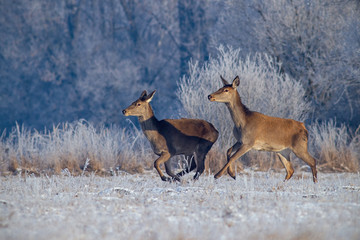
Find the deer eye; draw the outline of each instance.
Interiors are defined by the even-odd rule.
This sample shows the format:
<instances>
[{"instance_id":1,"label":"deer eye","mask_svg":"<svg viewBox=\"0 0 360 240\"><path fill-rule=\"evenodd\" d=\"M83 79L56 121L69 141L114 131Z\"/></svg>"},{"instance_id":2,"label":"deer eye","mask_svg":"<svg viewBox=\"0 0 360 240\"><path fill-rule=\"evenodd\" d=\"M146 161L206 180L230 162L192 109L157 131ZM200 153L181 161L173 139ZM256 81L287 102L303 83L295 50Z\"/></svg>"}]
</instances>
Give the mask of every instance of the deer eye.
<instances>
[{"instance_id":1,"label":"deer eye","mask_svg":"<svg viewBox=\"0 0 360 240\"><path fill-rule=\"evenodd\" d=\"M137 103L136 106L141 106L141 104L139 103Z\"/></svg>"},{"instance_id":2,"label":"deer eye","mask_svg":"<svg viewBox=\"0 0 360 240\"><path fill-rule=\"evenodd\" d=\"M225 89L224 92L229 92L229 90L227 89Z\"/></svg>"}]
</instances>

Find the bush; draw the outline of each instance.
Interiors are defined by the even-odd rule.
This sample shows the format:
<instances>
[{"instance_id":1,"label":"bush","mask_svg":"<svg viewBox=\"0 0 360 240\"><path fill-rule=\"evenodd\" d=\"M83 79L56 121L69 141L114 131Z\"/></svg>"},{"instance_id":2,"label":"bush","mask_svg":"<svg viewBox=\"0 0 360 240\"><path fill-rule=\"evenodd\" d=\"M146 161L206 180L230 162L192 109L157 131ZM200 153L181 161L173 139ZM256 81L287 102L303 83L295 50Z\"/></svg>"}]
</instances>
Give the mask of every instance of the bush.
<instances>
[{"instance_id":1,"label":"bush","mask_svg":"<svg viewBox=\"0 0 360 240\"><path fill-rule=\"evenodd\" d=\"M342 124L338 127L335 120L331 120L327 122L313 124L309 129L311 137L310 139L309 146L318 158L318 168L323 171L338 171L355 172L359 171L360 147L360 125L355 133L351 133L346 125Z\"/></svg>"},{"instance_id":2,"label":"bush","mask_svg":"<svg viewBox=\"0 0 360 240\"><path fill-rule=\"evenodd\" d=\"M142 132L133 127L133 129L127 129L114 126L107 128L103 126L96 128L91 124L83 120L73 123L66 123L60 126L55 126L50 130L44 130L43 132L31 131L18 125L12 130L8 137L2 137L0 144L0 169L3 174L9 170L14 173L25 172L39 174L43 173L48 174L59 174L65 170L70 173L76 175L91 171L103 174L113 173L117 170L123 170L129 172L142 172L144 168L148 168L152 166L152 161L148 161L150 152L144 136Z\"/></svg>"}]
</instances>

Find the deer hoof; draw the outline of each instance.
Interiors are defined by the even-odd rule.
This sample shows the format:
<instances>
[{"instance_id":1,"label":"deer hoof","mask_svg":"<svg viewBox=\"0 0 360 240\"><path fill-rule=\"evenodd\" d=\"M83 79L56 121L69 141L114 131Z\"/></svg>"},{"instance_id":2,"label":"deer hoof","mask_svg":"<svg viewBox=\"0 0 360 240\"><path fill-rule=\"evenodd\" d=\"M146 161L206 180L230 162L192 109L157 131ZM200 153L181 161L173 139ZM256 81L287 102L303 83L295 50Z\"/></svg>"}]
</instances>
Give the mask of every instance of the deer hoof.
<instances>
[{"instance_id":1,"label":"deer hoof","mask_svg":"<svg viewBox=\"0 0 360 240\"><path fill-rule=\"evenodd\" d=\"M229 176L233 178L235 180L236 180L236 176L234 172L230 171L230 168L228 168L228 172Z\"/></svg>"},{"instance_id":2,"label":"deer hoof","mask_svg":"<svg viewBox=\"0 0 360 240\"><path fill-rule=\"evenodd\" d=\"M313 182L315 183L319 182L317 180L317 177L313 177Z\"/></svg>"},{"instance_id":3,"label":"deer hoof","mask_svg":"<svg viewBox=\"0 0 360 240\"><path fill-rule=\"evenodd\" d=\"M171 180L175 182L176 181L180 182L181 181L179 177L178 176L174 176L174 178L173 176Z\"/></svg>"},{"instance_id":4,"label":"deer hoof","mask_svg":"<svg viewBox=\"0 0 360 240\"><path fill-rule=\"evenodd\" d=\"M198 172L197 171L193 178L193 180L198 180L200 176L200 173Z\"/></svg>"},{"instance_id":5,"label":"deer hoof","mask_svg":"<svg viewBox=\"0 0 360 240\"><path fill-rule=\"evenodd\" d=\"M162 181L166 181L171 182L171 178L165 176L161 176Z\"/></svg>"},{"instance_id":6,"label":"deer hoof","mask_svg":"<svg viewBox=\"0 0 360 240\"><path fill-rule=\"evenodd\" d=\"M290 179L292 176L294 172L295 171L291 171L286 174L284 182Z\"/></svg>"}]
</instances>

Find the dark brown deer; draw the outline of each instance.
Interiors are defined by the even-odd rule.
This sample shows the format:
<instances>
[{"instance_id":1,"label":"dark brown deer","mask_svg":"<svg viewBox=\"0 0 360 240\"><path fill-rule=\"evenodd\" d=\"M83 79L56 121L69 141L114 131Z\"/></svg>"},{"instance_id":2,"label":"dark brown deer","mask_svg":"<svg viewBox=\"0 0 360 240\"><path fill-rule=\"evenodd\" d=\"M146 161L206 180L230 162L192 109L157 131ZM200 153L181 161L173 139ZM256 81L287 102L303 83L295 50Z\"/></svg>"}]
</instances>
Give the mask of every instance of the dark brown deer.
<instances>
[{"instance_id":1,"label":"dark brown deer","mask_svg":"<svg viewBox=\"0 0 360 240\"><path fill-rule=\"evenodd\" d=\"M154 153L160 157L154 162L154 166L158 172L163 181L170 181L175 180L180 181L180 177L196 168L197 169L193 179L198 179L205 169L205 158L208 152L217 139L219 134L212 124L206 121L198 119L171 119L157 120L151 107L150 102L154 95L155 91L147 95L146 91L143 91L139 99L132 103L129 107L122 111L125 116L137 116L143 132L149 141L154 152ZM195 161L191 161L190 167L175 175L171 170L171 163L167 160L176 155L185 155L187 160L195 158ZM164 176L159 166L164 163L166 172L171 178Z\"/></svg>"},{"instance_id":2,"label":"dark brown deer","mask_svg":"<svg viewBox=\"0 0 360 240\"><path fill-rule=\"evenodd\" d=\"M237 141L234 145L227 150L227 163L214 177L219 178L227 169L230 176L235 179L235 174L231 164L237 159L252 149L264 151L276 152L279 158L286 169L286 175L285 180L290 179L294 172L294 170L289 160L289 156L291 151L298 157L308 164L311 168L314 182L317 182L316 160L309 154L307 149L308 141L308 132L303 123L290 119L278 118L265 115L258 112L250 111L246 106L242 104L240 96L236 88L240 85L240 78L237 76L230 85L224 78L220 76L224 86L215 92L208 96L209 101L224 102L228 108L234 123L234 135ZM234 151L235 153L231 155Z\"/></svg>"}]
</instances>

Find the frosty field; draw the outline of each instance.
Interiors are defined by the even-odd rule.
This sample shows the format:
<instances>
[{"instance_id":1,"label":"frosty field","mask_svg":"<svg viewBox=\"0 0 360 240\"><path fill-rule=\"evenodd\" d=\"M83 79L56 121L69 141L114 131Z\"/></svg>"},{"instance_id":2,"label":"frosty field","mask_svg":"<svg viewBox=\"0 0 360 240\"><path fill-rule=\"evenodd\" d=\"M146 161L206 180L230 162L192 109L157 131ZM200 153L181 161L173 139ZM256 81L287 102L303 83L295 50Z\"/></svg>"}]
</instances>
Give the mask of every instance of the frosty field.
<instances>
[{"instance_id":1,"label":"frosty field","mask_svg":"<svg viewBox=\"0 0 360 240\"><path fill-rule=\"evenodd\" d=\"M196 182L192 181L190 175L184 177L181 183L163 183L154 171L132 175L123 173L112 177L100 177L95 175L75 177L68 175L45 177L22 176L2 177L0 188L0 239L360 239L360 175L347 173L319 173L319 183L314 185L309 172L297 172L289 182L282 182L285 173L263 172L255 172L247 170L238 175L236 182L226 175L215 181L212 175L204 175Z\"/></svg>"}]
</instances>

